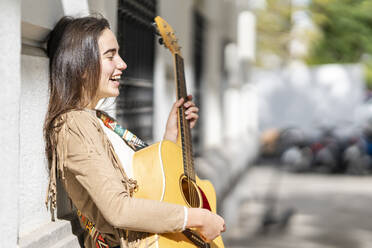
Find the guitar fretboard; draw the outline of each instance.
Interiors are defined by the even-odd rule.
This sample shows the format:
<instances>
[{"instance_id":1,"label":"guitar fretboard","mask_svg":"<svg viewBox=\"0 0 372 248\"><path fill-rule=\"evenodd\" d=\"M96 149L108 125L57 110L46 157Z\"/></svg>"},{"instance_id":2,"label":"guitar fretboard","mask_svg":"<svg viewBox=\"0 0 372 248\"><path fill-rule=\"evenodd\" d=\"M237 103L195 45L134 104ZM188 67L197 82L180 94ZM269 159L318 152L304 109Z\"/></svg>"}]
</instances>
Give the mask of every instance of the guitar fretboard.
<instances>
[{"instance_id":1,"label":"guitar fretboard","mask_svg":"<svg viewBox=\"0 0 372 248\"><path fill-rule=\"evenodd\" d=\"M181 140L183 156L184 171L185 175L195 182L195 175L193 155L192 145L191 132L188 120L185 119L185 109L183 106L179 108L180 132ZM184 66L183 59L178 53L174 54L176 78L177 96L178 99L182 98L186 99L187 95L187 92L184 71Z\"/></svg>"}]
</instances>

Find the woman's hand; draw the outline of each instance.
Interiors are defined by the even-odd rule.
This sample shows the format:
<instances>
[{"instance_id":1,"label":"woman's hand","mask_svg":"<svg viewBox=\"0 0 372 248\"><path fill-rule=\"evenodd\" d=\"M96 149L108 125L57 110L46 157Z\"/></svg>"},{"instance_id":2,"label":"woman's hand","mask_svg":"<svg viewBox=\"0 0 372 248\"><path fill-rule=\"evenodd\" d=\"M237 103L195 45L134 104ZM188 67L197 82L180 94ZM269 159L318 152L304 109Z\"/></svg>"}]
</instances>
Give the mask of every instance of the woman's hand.
<instances>
[{"instance_id":1,"label":"woman's hand","mask_svg":"<svg viewBox=\"0 0 372 248\"><path fill-rule=\"evenodd\" d=\"M170 113L168 119L166 126L166 129L163 140L169 140L175 143L177 142L177 138L178 130L177 120L178 108L182 106L182 104L185 108L185 118L189 121L190 127L191 129L195 126L198 119L199 118L198 113L199 110L191 100L192 100L192 96L188 95L186 99L186 103L183 97L174 103Z\"/></svg>"},{"instance_id":2,"label":"woman's hand","mask_svg":"<svg viewBox=\"0 0 372 248\"><path fill-rule=\"evenodd\" d=\"M208 210L200 208L188 208L188 218L186 228L196 228L204 240L208 242L213 240L226 230L225 225L224 219L220 216Z\"/></svg>"}]
</instances>

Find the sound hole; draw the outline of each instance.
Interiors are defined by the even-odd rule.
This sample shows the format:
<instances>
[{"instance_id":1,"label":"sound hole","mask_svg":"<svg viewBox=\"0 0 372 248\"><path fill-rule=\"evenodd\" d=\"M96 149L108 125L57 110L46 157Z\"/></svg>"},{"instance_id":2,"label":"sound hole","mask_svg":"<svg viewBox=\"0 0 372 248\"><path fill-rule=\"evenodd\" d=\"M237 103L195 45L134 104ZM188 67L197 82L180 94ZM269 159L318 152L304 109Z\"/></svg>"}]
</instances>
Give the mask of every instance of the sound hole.
<instances>
[{"instance_id":1,"label":"sound hole","mask_svg":"<svg viewBox=\"0 0 372 248\"><path fill-rule=\"evenodd\" d=\"M200 204L199 193L197 189L197 185L192 181L190 180L185 176L181 178L181 187L184 198L188 204L192 207L200 207Z\"/></svg>"}]
</instances>

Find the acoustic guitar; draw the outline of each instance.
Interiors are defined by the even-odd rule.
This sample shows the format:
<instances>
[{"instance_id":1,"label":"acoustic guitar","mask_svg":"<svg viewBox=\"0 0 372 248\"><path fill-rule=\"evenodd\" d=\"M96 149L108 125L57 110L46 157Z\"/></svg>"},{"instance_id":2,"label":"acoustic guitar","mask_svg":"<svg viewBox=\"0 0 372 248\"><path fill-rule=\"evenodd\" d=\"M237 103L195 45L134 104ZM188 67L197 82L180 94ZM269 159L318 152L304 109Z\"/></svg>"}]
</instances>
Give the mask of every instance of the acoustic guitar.
<instances>
[{"instance_id":1,"label":"acoustic guitar","mask_svg":"<svg viewBox=\"0 0 372 248\"><path fill-rule=\"evenodd\" d=\"M191 133L188 121L185 118L185 109L182 105L178 110L178 139L177 144L170 141L165 140L147 147L135 153L133 160L133 173L139 187L137 192L135 192L134 197L155 200L183 205L189 207L204 208L216 213L216 196L214 188L209 180L200 180L195 174L193 157ZM143 243L151 247L170 248L180 247L185 248L223 248L224 246L221 235L211 242L205 242L195 230L187 229L182 233L150 234ZM157 32L161 37L161 41L172 53L174 60L175 81L178 99L187 97L185 80L183 59L172 27L164 20L158 16L155 20Z\"/></svg>"}]
</instances>

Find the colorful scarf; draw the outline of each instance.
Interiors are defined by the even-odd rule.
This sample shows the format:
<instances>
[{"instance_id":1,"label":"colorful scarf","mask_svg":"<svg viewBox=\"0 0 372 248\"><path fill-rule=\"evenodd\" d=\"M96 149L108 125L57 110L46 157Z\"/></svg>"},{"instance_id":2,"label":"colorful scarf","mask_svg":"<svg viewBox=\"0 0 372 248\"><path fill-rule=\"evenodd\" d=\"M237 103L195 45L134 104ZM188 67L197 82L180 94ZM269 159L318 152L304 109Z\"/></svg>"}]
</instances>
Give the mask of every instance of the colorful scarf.
<instances>
[{"instance_id":1,"label":"colorful scarf","mask_svg":"<svg viewBox=\"0 0 372 248\"><path fill-rule=\"evenodd\" d=\"M96 110L96 113L98 118L102 120L105 126L112 130L117 134L135 151L137 151L147 146L149 146L148 145L128 130L120 126L114 119L110 117L106 114L101 111Z\"/></svg>"}]
</instances>

